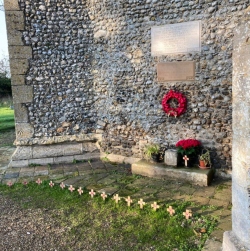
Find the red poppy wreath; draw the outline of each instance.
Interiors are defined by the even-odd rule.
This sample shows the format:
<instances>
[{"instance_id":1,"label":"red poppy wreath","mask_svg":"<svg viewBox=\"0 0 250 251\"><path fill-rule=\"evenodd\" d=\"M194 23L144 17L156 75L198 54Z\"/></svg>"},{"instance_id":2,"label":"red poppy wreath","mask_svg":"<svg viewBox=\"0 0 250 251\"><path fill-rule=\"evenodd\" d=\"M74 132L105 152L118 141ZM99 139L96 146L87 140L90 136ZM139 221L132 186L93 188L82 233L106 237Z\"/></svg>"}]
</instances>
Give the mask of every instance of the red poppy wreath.
<instances>
[{"instance_id":1,"label":"red poppy wreath","mask_svg":"<svg viewBox=\"0 0 250 251\"><path fill-rule=\"evenodd\" d=\"M172 90L171 90L166 94L165 95L162 100L162 105L163 109L167 114L168 116L172 116L176 117L179 116L185 112L187 107L187 101L186 97L182 94L178 92L176 92ZM174 108L175 107L171 107L170 102L171 99L176 99L178 102L178 107Z\"/></svg>"}]
</instances>

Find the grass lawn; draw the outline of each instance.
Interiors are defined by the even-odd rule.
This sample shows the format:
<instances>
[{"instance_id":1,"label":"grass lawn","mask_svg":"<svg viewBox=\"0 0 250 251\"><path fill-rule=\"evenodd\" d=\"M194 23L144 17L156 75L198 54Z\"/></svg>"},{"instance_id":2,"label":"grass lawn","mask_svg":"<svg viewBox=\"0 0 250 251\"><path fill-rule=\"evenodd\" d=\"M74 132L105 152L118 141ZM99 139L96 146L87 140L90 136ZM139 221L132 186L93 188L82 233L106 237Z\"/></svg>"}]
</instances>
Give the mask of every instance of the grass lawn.
<instances>
[{"instance_id":1,"label":"grass lawn","mask_svg":"<svg viewBox=\"0 0 250 251\"><path fill-rule=\"evenodd\" d=\"M48 181L44 181L40 186L33 181L26 186L22 184L15 184L10 187L4 185L0 185L0 193L14 200L24 208L39 208L46 209L48 213L53 214L59 226L67 226L69 230L66 234L67 250L85 250L84 247L88 246L90 251L101 250L114 250L133 251L140 250L175 251L197 251L201 250L206 240L215 227L217 220L209 215L200 215L194 213L192 218L187 220L182 214L188 207L192 206L190 202L175 202L171 204L175 210L174 216L170 216L167 211L168 205L162 205L157 211L153 211L149 203L141 210L135 200L129 208L125 200L121 199L117 205L110 195L104 202L100 195L91 198L86 189L81 196L78 194L77 189L72 193L65 187L63 191L58 184L51 188Z\"/></svg>"},{"instance_id":2,"label":"grass lawn","mask_svg":"<svg viewBox=\"0 0 250 251\"><path fill-rule=\"evenodd\" d=\"M13 129L15 128L14 119L14 110L9 109L11 108L4 107L0 107L0 132L2 132Z\"/></svg>"},{"instance_id":3,"label":"grass lawn","mask_svg":"<svg viewBox=\"0 0 250 251\"><path fill-rule=\"evenodd\" d=\"M14 117L14 111L7 107L0 107L0 146L8 146L13 144L15 138L15 134L14 132L15 128Z\"/></svg>"}]
</instances>

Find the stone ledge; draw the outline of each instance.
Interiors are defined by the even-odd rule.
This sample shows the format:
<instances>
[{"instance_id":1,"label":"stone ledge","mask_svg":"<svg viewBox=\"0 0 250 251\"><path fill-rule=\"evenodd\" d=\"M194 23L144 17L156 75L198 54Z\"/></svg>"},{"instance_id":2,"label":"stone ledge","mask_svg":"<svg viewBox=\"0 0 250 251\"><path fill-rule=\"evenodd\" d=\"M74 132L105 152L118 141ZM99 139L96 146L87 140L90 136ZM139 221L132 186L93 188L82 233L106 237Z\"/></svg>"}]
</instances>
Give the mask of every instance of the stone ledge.
<instances>
[{"instance_id":1,"label":"stone ledge","mask_svg":"<svg viewBox=\"0 0 250 251\"><path fill-rule=\"evenodd\" d=\"M98 135L93 133L87 134L80 133L77 135L72 135L56 136L50 137L34 138L20 139L16 139L15 144L17 146L21 146L44 145L51 145L61 143L68 143L72 142L85 143L89 142L96 143L99 139Z\"/></svg>"},{"instance_id":2,"label":"stone ledge","mask_svg":"<svg viewBox=\"0 0 250 251\"><path fill-rule=\"evenodd\" d=\"M133 163L131 168L133 174L137 174L145 176L157 178L161 178L168 177L176 179L186 180L194 184L202 186L207 186L211 183L214 172L212 169L206 169L204 170L196 168L176 168L168 166L164 164L158 163L150 163L144 160L140 160L139 162Z\"/></svg>"},{"instance_id":3,"label":"stone ledge","mask_svg":"<svg viewBox=\"0 0 250 251\"><path fill-rule=\"evenodd\" d=\"M69 163L73 163L73 160L86 160L100 158L100 153L95 152L93 153L87 153L79 155L70 155L58 157L53 157L33 158L28 159L24 160L20 159L14 160L12 159L8 166L9 167L13 168L17 167L21 168L22 167L27 167L30 165L36 165L34 164L43 165L54 164Z\"/></svg>"}]
</instances>

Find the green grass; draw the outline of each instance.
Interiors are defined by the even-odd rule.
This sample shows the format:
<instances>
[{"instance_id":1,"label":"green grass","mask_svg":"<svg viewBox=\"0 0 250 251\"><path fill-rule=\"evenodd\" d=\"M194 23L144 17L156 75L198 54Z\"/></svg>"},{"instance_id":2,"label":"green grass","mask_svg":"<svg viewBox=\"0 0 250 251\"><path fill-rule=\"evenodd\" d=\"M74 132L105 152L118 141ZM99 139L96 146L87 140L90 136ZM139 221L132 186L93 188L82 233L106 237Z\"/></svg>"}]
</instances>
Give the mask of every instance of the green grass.
<instances>
[{"instance_id":1,"label":"green grass","mask_svg":"<svg viewBox=\"0 0 250 251\"><path fill-rule=\"evenodd\" d=\"M21 184L16 184L11 187L4 185L0 185L0 193L10 198L18 203L24 208L42 208L54 215L56 222L62 226L67 226L70 230L65 237L68 244L67 250L84 250L83 247L88 246L90 250L134 250L183 251L197 251L201 250L204 243L216 225L216 221L213 217L205 215L194 214L192 219L186 220L182 213L192 205L188 202L175 202L171 204L176 211L175 215L171 217L166 209L170 205L162 204L160 209L154 212L148 203L143 210L139 209L137 201L133 203L131 207L127 206L124 198L117 204L110 197L104 202L100 196L96 196L91 200L87 190L80 196L75 190L72 194L66 187L63 191L58 185L50 189L47 181L41 184L40 186L33 182L25 186ZM200 234L198 229L206 229L205 233Z\"/></svg>"},{"instance_id":2,"label":"green grass","mask_svg":"<svg viewBox=\"0 0 250 251\"><path fill-rule=\"evenodd\" d=\"M14 110L9 109L11 108L4 107L0 107L0 133L10 130L11 130L15 128L14 117Z\"/></svg>"}]
</instances>

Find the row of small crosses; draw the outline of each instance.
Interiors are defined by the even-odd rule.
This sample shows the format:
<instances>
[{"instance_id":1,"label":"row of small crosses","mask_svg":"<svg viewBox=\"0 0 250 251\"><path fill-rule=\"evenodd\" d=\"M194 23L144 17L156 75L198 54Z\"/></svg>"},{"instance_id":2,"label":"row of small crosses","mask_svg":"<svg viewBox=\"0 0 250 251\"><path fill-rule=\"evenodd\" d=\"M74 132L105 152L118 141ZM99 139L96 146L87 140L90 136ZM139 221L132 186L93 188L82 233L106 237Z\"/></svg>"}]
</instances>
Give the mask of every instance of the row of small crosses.
<instances>
[{"instance_id":1,"label":"row of small crosses","mask_svg":"<svg viewBox=\"0 0 250 251\"><path fill-rule=\"evenodd\" d=\"M186 219L189 219L191 216L192 218L192 211L187 209L183 214L184 215ZM175 213L175 210L171 207L173 206L169 206L167 209L167 210L172 217ZM128 207L130 207L133 200L132 200L129 195L125 200L127 203ZM142 200L144 199L140 199L138 202L139 206L140 204L140 210L141 208L142 210L146 203ZM153 209L155 211L161 207L156 203L158 202L154 202L151 206ZM121 199L117 193L113 198L117 204L118 203ZM92 188L91 191L89 192L89 196L90 195L92 199L96 194ZM107 194L104 192L102 192L100 196L104 199L104 202L107 197ZM83 192L82 187L79 187L77 190L80 196ZM75 189L71 184L68 189L72 193ZM36 179L36 182L39 186L42 182L42 181L39 177L37 181ZM65 185L62 181L59 186L63 189L65 188ZM55 184L51 181L49 183L50 188L51 186L52 188ZM8 186L12 186L13 185L12 182L8 182L7 184ZM25 181L22 183L25 185L29 184Z\"/></svg>"}]
</instances>

